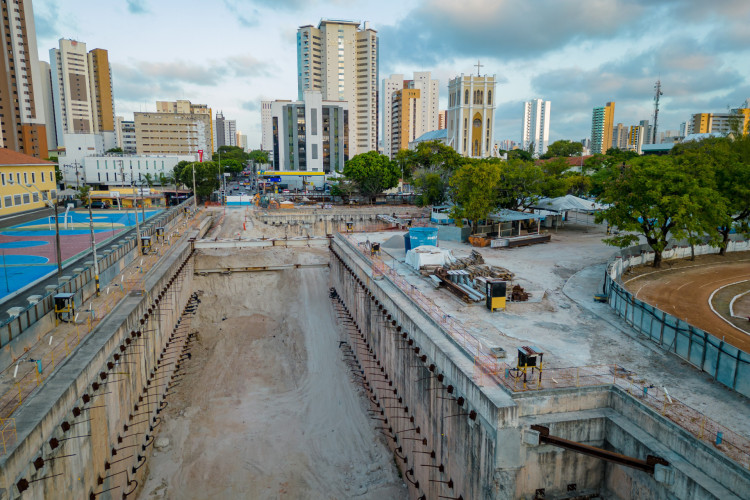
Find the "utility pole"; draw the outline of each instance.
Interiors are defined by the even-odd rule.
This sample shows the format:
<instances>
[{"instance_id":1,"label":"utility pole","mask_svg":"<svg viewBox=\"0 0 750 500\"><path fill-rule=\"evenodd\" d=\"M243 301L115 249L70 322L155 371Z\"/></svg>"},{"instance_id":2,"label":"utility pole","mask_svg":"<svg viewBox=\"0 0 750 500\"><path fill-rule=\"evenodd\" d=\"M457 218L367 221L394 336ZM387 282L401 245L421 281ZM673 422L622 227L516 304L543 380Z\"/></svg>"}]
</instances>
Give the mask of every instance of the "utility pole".
<instances>
[{"instance_id":1,"label":"utility pole","mask_svg":"<svg viewBox=\"0 0 750 500\"><path fill-rule=\"evenodd\" d=\"M139 225L137 207L137 198L135 195L135 188L131 180L131 187L133 190L133 206L135 218L136 230L136 238L138 253L141 253L141 243ZM125 186L125 180L123 168L123 161L119 159L120 163L120 170L122 181Z\"/></svg>"},{"instance_id":2,"label":"utility pole","mask_svg":"<svg viewBox=\"0 0 750 500\"><path fill-rule=\"evenodd\" d=\"M652 144L656 144L658 119L659 105L660 96L664 94L661 90L660 78L656 83L654 88L655 90L655 95L654 100L655 104L654 119L653 131L652 140Z\"/></svg>"}]
</instances>

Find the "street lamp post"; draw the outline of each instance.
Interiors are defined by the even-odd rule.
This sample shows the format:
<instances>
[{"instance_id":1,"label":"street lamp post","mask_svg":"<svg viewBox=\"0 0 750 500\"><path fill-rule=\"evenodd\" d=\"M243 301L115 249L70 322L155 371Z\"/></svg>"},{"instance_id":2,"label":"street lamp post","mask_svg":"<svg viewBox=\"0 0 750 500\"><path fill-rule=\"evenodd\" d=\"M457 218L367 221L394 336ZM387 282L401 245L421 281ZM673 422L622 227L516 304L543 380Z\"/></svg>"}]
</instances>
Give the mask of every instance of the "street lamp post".
<instances>
[{"instance_id":1,"label":"street lamp post","mask_svg":"<svg viewBox=\"0 0 750 500\"><path fill-rule=\"evenodd\" d=\"M89 200L88 207L90 219L90 225L91 243L93 256L94 268L95 282L96 290L95 292L97 297L100 295L99 270L96 248L95 236L93 224L93 214L91 206L91 199L89 193Z\"/></svg>"},{"instance_id":2,"label":"street lamp post","mask_svg":"<svg viewBox=\"0 0 750 500\"><path fill-rule=\"evenodd\" d=\"M61 253L60 236L58 216L58 207L56 199L54 204L52 203L48 196L35 185L31 183L24 184L17 184L30 193L34 194L28 187L32 187L41 195L42 199L48 206L54 210L56 235L56 251L57 257L58 277L62 277L62 262ZM11 175L9 181L10 185L15 184Z\"/></svg>"}]
</instances>

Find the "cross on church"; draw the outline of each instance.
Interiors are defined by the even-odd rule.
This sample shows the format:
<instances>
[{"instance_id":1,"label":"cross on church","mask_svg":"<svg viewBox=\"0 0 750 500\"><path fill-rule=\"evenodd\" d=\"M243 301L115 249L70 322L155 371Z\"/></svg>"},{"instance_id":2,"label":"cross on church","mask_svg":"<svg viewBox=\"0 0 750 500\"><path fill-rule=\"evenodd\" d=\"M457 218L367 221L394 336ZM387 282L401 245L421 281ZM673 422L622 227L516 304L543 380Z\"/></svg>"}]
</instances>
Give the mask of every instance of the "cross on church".
<instances>
[{"instance_id":1,"label":"cross on church","mask_svg":"<svg viewBox=\"0 0 750 500\"><path fill-rule=\"evenodd\" d=\"M478 77L481 76L480 73L480 68L484 66L485 65L481 65L479 59L477 63L475 66L477 67L478 75L477 75Z\"/></svg>"}]
</instances>

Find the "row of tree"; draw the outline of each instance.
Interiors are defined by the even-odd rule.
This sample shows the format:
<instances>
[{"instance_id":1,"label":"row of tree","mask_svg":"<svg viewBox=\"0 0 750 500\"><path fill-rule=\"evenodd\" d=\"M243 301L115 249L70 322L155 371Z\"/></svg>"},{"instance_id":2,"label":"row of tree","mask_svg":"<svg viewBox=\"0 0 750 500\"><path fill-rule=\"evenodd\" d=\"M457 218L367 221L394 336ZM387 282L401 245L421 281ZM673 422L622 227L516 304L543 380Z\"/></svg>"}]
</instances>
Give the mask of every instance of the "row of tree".
<instances>
[{"instance_id":1,"label":"row of tree","mask_svg":"<svg viewBox=\"0 0 750 500\"><path fill-rule=\"evenodd\" d=\"M569 141L558 141L549 147L556 158L533 161L529 155L509 154L507 161L496 158L479 160L463 158L451 148L438 142L420 143L415 150L401 150L392 161L374 151L358 155L347 162L343 172L344 176L332 190L333 195L350 196L356 193L370 199L385 190L397 186L399 178L414 185L418 194L417 204L434 205L453 201L452 216L458 224L467 219L476 226L495 210L502 208L521 210L531 207L542 197L554 197L570 194L593 197L609 207L597 215L598 221L606 221L619 229L618 233L606 239L606 243L620 247L633 245L642 235L655 253L654 267L660 267L662 253L671 238L688 240L691 244L707 240L725 251L730 232L750 233L750 137L739 135L676 145L668 156L643 156L615 149L583 159L580 144Z\"/></svg>"}]
</instances>

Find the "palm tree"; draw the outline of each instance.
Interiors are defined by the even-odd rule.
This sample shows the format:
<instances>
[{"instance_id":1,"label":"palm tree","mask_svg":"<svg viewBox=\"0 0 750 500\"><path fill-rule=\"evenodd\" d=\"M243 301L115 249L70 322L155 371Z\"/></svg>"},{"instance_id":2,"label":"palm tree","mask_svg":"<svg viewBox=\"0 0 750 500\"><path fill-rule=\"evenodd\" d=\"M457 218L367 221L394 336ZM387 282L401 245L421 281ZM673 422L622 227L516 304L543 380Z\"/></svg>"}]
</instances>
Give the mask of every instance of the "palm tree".
<instances>
[{"instance_id":1,"label":"palm tree","mask_svg":"<svg viewBox=\"0 0 750 500\"><path fill-rule=\"evenodd\" d=\"M153 186L154 181L153 177L150 173L146 173L144 176L145 181L148 186L151 187Z\"/></svg>"}]
</instances>

